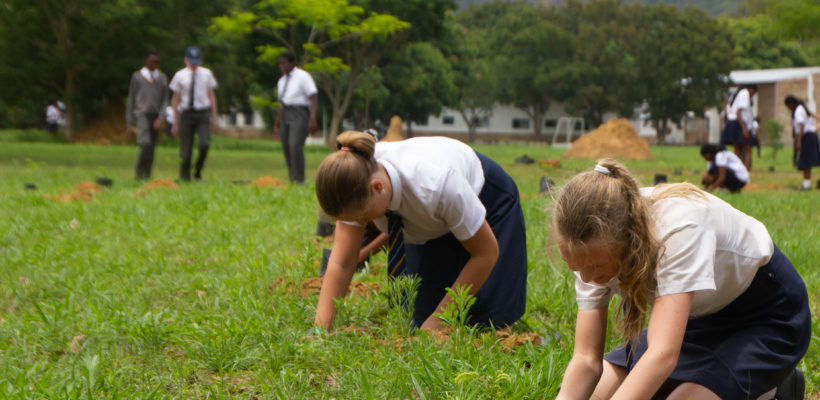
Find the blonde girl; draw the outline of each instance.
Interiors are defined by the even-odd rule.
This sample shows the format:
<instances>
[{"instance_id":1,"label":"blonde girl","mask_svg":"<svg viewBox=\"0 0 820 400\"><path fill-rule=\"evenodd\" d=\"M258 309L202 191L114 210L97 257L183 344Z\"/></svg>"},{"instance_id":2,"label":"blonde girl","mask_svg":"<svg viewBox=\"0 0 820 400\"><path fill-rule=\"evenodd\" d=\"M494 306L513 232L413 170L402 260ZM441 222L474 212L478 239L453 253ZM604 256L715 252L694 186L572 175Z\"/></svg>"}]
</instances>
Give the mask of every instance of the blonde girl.
<instances>
[{"instance_id":1,"label":"blonde girl","mask_svg":"<svg viewBox=\"0 0 820 400\"><path fill-rule=\"evenodd\" d=\"M316 194L320 205L327 214L338 219L333 247L320 294L315 323L319 328L330 329L336 313L334 299L345 295L355 269L366 224L371 221L382 231L389 234L388 275L416 274L421 281L413 308L414 325L430 330L441 329L442 323L436 315L451 301L445 289L469 285L476 300L470 311L470 322L502 327L516 322L525 310L527 266L525 226L516 185L498 164L456 140L440 137L415 138L397 142L376 142L373 136L361 132L349 131L338 136L336 152L328 156L319 167L316 178Z\"/></svg>"},{"instance_id":2,"label":"blonde girl","mask_svg":"<svg viewBox=\"0 0 820 400\"><path fill-rule=\"evenodd\" d=\"M776 247L763 224L716 197L685 183L639 189L628 170L612 159L601 160L592 171L579 174L566 184L556 202L552 225L562 257L576 276L575 284L578 308L574 352L563 379L558 399L641 399L658 398L681 399L755 399L772 390L791 373L808 348L811 330L807 293L804 283L787 257ZM620 294L617 327L626 343L604 356L608 303L614 293ZM643 326L648 315L648 328Z\"/></svg>"}]
</instances>

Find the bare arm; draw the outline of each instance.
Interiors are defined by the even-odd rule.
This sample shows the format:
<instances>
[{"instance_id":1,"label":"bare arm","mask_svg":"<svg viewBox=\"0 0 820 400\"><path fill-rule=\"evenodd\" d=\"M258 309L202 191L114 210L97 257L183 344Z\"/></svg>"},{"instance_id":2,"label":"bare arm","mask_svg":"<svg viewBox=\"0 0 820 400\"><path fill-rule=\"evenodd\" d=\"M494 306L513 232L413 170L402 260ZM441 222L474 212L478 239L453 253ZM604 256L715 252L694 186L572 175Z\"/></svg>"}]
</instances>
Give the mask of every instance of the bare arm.
<instances>
[{"instance_id":1,"label":"bare arm","mask_svg":"<svg viewBox=\"0 0 820 400\"><path fill-rule=\"evenodd\" d=\"M657 298L653 305L649 323L647 340L649 345L647 350L634 367L611 399L650 399L674 370L679 356L688 319L694 293L690 292L662 296Z\"/></svg>"},{"instance_id":2,"label":"bare arm","mask_svg":"<svg viewBox=\"0 0 820 400\"><path fill-rule=\"evenodd\" d=\"M737 116L737 120L740 125L742 130L742 134L744 138L748 139L750 136L748 129L745 122L742 117L742 111L739 109L736 114Z\"/></svg>"},{"instance_id":3,"label":"bare arm","mask_svg":"<svg viewBox=\"0 0 820 400\"><path fill-rule=\"evenodd\" d=\"M211 124L212 128L218 126L218 110L216 98L215 94L212 88L208 88L208 95L211 105Z\"/></svg>"},{"instance_id":4,"label":"bare arm","mask_svg":"<svg viewBox=\"0 0 820 400\"><path fill-rule=\"evenodd\" d=\"M174 115L172 129L172 136L177 137L179 130L179 114L178 107L180 103L180 96L178 92L174 92L171 101L171 106L173 110Z\"/></svg>"},{"instance_id":5,"label":"bare arm","mask_svg":"<svg viewBox=\"0 0 820 400\"><path fill-rule=\"evenodd\" d=\"M471 256L456 279L451 288L455 290L459 286L464 286L471 285L469 294L474 295L483 285L493 268L498 258L498 246L497 241L488 223L485 220L482 225L474 236L461 242ZM430 330L442 329L443 325L435 314L440 313L445 306L452 301L449 295L445 295L438 305L436 309L424 322L420 328Z\"/></svg>"},{"instance_id":6,"label":"bare arm","mask_svg":"<svg viewBox=\"0 0 820 400\"><path fill-rule=\"evenodd\" d=\"M356 267L361 243L364 233L364 228L338 222L334 236L334 243L322 284L314 324L327 330L331 328L336 312L334 299L342 297L346 294Z\"/></svg>"},{"instance_id":7,"label":"bare arm","mask_svg":"<svg viewBox=\"0 0 820 400\"><path fill-rule=\"evenodd\" d=\"M603 366L603 354L606 336L607 314L606 308L596 310L579 310L577 315L574 350L572 358L564 374L557 400L582 399L589 399L601 377Z\"/></svg>"},{"instance_id":8,"label":"bare arm","mask_svg":"<svg viewBox=\"0 0 820 400\"><path fill-rule=\"evenodd\" d=\"M714 182L706 189L710 191L714 189L722 187L724 185L726 178L726 167L724 166L720 166L722 167L718 167L718 173L714 181Z\"/></svg>"},{"instance_id":9,"label":"bare arm","mask_svg":"<svg viewBox=\"0 0 820 400\"><path fill-rule=\"evenodd\" d=\"M359 253L358 259L358 263L364 262L368 257L377 252L379 248L387 244L388 239L388 235L385 233L380 233L375 239L362 248Z\"/></svg>"},{"instance_id":10,"label":"bare arm","mask_svg":"<svg viewBox=\"0 0 820 400\"><path fill-rule=\"evenodd\" d=\"M795 144L795 148L797 152L801 152L802 143L802 139L804 132L804 124L798 124L797 130L797 134Z\"/></svg>"},{"instance_id":11,"label":"bare arm","mask_svg":"<svg viewBox=\"0 0 820 400\"><path fill-rule=\"evenodd\" d=\"M308 132L311 133L317 130L317 126L316 117L318 106L318 98L317 94L314 94L309 97L310 104L309 107L309 114L310 112L308 127Z\"/></svg>"}]
</instances>

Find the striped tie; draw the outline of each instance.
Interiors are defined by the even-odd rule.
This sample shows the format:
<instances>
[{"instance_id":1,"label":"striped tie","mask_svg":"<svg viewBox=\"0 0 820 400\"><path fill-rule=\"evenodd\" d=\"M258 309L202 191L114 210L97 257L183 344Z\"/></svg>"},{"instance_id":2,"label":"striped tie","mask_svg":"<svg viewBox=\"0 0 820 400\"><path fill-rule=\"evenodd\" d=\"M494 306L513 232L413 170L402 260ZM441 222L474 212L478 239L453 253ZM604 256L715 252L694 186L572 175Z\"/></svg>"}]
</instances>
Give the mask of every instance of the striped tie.
<instances>
[{"instance_id":1,"label":"striped tie","mask_svg":"<svg viewBox=\"0 0 820 400\"><path fill-rule=\"evenodd\" d=\"M403 225L401 216L392 212L386 214L388 221L388 277L393 278L404 274L406 267L405 262L405 252L403 236Z\"/></svg>"}]
</instances>

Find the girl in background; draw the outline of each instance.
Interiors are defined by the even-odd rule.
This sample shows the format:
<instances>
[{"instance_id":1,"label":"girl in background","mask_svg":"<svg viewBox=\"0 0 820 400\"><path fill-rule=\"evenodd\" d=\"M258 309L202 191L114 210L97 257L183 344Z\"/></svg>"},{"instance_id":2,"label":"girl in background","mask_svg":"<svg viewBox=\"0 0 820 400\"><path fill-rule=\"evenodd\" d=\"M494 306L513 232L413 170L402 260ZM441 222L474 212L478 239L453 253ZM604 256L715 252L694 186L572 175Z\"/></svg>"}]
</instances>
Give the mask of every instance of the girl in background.
<instances>
[{"instance_id":1,"label":"girl in background","mask_svg":"<svg viewBox=\"0 0 820 400\"><path fill-rule=\"evenodd\" d=\"M319 298L315 321L317 328L330 329L336 313L334 300L345 295L355 269L366 225L370 221L389 236L388 273L390 277L415 273L421 280L413 308L413 324L427 330L436 330L443 326L437 315L452 301L445 289L470 285L469 293L477 298L470 311L470 322L504 327L518 321L525 309L527 263L525 226L517 186L498 164L456 140L440 137L415 138L397 142L376 142L373 136L361 132L349 131L338 136L336 152L328 156L319 167L316 178L316 194L320 205L327 214L338 219L333 246Z\"/></svg>"},{"instance_id":2,"label":"girl in background","mask_svg":"<svg viewBox=\"0 0 820 400\"><path fill-rule=\"evenodd\" d=\"M792 115L795 155L800 155L796 157L796 167L803 172L803 182L801 188L803 190L811 190L811 167L820 166L820 149L814 120L810 111L806 108L805 104L793 95L788 95L785 99L785 104L788 109L792 111Z\"/></svg>"},{"instance_id":3,"label":"girl in background","mask_svg":"<svg viewBox=\"0 0 820 400\"><path fill-rule=\"evenodd\" d=\"M785 377L803 376L794 368L806 352L812 334L806 287L791 262L774 244L765 226L722 200L687 183L662 185L641 190L627 169L612 159L601 160L592 171L581 173L568 182L556 200L552 225L562 257L576 276L575 284L578 308L574 352L563 379L558 399L756 399L764 393L771 393ZM617 327L626 343L604 356L609 301L616 292L621 294ZM649 313L648 329L642 328Z\"/></svg>"},{"instance_id":4,"label":"girl in background","mask_svg":"<svg viewBox=\"0 0 820 400\"><path fill-rule=\"evenodd\" d=\"M751 166L751 148L754 140L751 133L752 123L753 125L752 100L753 96L757 93L759 87L755 84L749 85L742 85L728 103L726 107L726 122L721 137L721 144L728 145L733 145L735 154L741 159L748 170Z\"/></svg>"},{"instance_id":5,"label":"girl in background","mask_svg":"<svg viewBox=\"0 0 820 400\"><path fill-rule=\"evenodd\" d=\"M720 188L725 188L734 193L739 192L745 185L749 183L750 177L749 173L742 161L734 154L726 150L723 145L713 144L705 144L701 147L700 154L707 162L706 173L703 178L702 183L706 191L710 191Z\"/></svg>"}]
</instances>

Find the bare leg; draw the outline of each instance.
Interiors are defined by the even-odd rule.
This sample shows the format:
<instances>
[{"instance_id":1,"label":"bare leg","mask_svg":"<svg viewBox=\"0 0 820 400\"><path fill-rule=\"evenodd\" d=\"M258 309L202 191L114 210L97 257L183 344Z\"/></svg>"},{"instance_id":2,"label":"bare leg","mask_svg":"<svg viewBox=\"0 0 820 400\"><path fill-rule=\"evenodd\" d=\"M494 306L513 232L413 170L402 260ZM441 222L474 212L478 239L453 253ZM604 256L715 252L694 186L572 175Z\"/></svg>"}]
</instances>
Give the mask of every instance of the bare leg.
<instances>
[{"instance_id":1,"label":"bare leg","mask_svg":"<svg viewBox=\"0 0 820 400\"><path fill-rule=\"evenodd\" d=\"M690 382L686 382L680 384L670 395L666 400L686 400L690 399L709 400L720 400L720 398L713 392L704 386Z\"/></svg>"},{"instance_id":2,"label":"bare leg","mask_svg":"<svg viewBox=\"0 0 820 400\"><path fill-rule=\"evenodd\" d=\"M740 144L733 144L734 152L741 160L743 160L743 156L742 145Z\"/></svg>"},{"instance_id":3,"label":"bare leg","mask_svg":"<svg viewBox=\"0 0 820 400\"><path fill-rule=\"evenodd\" d=\"M751 145L749 144L742 144L741 146L743 155L742 160L747 170L751 171L752 154L751 153Z\"/></svg>"},{"instance_id":4,"label":"bare leg","mask_svg":"<svg viewBox=\"0 0 820 400\"><path fill-rule=\"evenodd\" d=\"M614 365L604 360L603 365L603 371L602 376L598 383L590 400L603 400L611 398L616 391L627 376L627 372L625 368Z\"/></svg>"}]
</instances>

